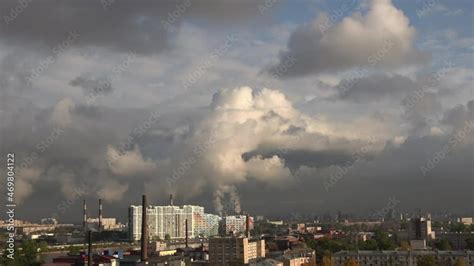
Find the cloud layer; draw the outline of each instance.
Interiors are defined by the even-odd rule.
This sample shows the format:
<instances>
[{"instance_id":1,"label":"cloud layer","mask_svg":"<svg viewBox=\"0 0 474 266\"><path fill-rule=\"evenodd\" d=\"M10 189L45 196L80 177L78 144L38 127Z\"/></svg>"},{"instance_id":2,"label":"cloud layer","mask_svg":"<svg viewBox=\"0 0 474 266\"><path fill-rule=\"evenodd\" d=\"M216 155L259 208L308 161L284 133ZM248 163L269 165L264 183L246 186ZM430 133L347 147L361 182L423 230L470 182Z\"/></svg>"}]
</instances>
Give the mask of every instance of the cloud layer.
<instances>
[{"instance_id":1,"label":"cloud layer","mask_svg":"<svg viewBox=\"0 0 474 266\"><path fill-rule=\"evenodd\" d=\"M258 90L246 86L221 90L214 95L207 109L199 119L187 121L187 126L183 128L182 119L175 116L170 120L166 117L151 125L139 136L136 129L147 123L147 112L127 112L128 119L121 113L98 108L100 116L84 116L70 100L61 100L55 108L44 112L51 122L36 129L34 134L38 139L30 139L23 150L13 141L14 135L7 138L7 149L15 148L21 158L31 157L31 146L39 156L33 156L30 162L21 161L17 185L19 203L27 202L40 192L31 189L41 183L60 187L64 197L68 198L78 193L76 189L85 183L94 184L94 188L82 193L81 197L101 197L108 203L134 201L134 195L143 189L155 201L164 200L164 196L172 192L180 199L185 201L202 197L213 197L213 209L218 212L231 212L241 209L241 204L252 206L247 199L241 202L253 189L246 187L250 184L265 188L262 192L266 197L273 198L265 190L284 192L296 189L301 183L318 192L318 200L331 200L341 193L347 193L350 186L357 187L371 181L376 187L380 184L412 181L417 182L424 178L448 180L442 174L452 167L457 168L456 182L467 182L470 177L469 167L457 159L469 155L469 147L473 146L472 113L472 102L448 110L436 124L441 132L406 139L392 138L372 132L369 139L359 138L350 131L339 132L338 126L306 115L297 110L284 94L279 91L265 88ZM449 146L449 154L433 166L429 159L451 142L456 135L456 145ZM384 189L395 195L402 195L397 185ZM356 201L364 200L372 194L361 189L367 196L352 199ZM120 121L136 122L123 124L109 123L120 117ZM444 182L435 181L431 187L444 186ZM55 137L52 130L59 127L61 133ZM59 109L67 116L56 117ZM105 121L109 121L108 128L100 128ZM3 131L13 128L13 124L9 124Z\"/></svg>"},{"instance_id":2,"label":"cloud layer","mask_svg":"<svg viewBox=\"0 0 474 266\"><path fill-rule=\"evenodd\" d=\"M0 18L9 20L0 24L0 152L16 152L18 217L28 219L56 215L62 221L77 222L81 200L95 201L100 197L104 199L105 214L125 219L124 206L138 203L140 194L147 193L154 204L166 203L169 193L175 194L176 203L199 204L217 212L249 211L260 214L278 214L294 212L334 212L338 210L371 213L382 208L389 197L398 199L400 210L448 210L465 214L471 209L464 203L472 201L472 98L472 31L466 31L450 19L468 19L468 12L439 21L439 16L415 17L412 11L419 4L410 2L364 1L357 10L328 1L294 3L287 1L137 1L33 1L0 1ZM314 4L322 12L313 19Z\"/></svg>"}]
</instances>

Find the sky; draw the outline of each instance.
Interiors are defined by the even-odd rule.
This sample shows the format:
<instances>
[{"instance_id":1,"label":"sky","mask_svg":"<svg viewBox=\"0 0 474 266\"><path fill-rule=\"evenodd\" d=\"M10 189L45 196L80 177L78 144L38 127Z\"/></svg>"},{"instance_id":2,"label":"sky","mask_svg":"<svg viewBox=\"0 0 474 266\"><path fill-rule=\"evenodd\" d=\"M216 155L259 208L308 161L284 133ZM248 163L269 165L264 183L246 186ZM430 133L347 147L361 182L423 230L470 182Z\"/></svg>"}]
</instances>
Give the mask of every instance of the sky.
<instances>
[{"instance_id":1,"label":"sky","mask_svg":"<svg viewBox=\"0 0 474 266\"><path fill-rule=\"evenodd\" d=\"M210 213L249 212L254 215L318 214L337 211L365 215L377 213L396 200L396 210L473 214L474 121L473 70L474 66L473 1L395 0L330 1L326 0L242 0L182 0L20 1L0 1L0 134L0 150L6 162L6 153L15 153L15 198L18 218L33 220L53 216L64 222L80 222L82 199L88 200L92 217L98 199L103 198L105 214L125 221L129 204L139 204L141 195L146 194L153 205L168 204L169 194L173 193L176 204L200 204ZM6 178L2 178L2 186L6 196ZM1 163L0 169L6 173L6 163Z\"/></svg>"}]
</instances>

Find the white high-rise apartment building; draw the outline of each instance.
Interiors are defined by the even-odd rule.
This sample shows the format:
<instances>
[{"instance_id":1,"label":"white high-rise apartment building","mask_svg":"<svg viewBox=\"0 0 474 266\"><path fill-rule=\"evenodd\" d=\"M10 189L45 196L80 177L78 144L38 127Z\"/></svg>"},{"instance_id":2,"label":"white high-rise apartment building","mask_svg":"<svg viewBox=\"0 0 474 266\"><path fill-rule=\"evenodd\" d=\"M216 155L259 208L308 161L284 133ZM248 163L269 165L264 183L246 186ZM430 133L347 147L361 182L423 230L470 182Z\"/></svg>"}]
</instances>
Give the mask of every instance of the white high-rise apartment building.
<instances>
[{"instance_id":1,"label":"white high-rise apartment building","mask_svg":"<svg viewBox=\"0 0 474 266\"><path fill-rule=\"evenodd\" d=\"M237 234L241 233L245 233L246 229L246 216L244 215L231 215L229 216L225 216L222 221L224 230L225 229L226 234L232 233ZM249 217L249 229L253 229L253 217Z\"/></svg>"},{"instance_id":2,"label":"white high-rise apartment building","mask_svg":"<svg viewBox=\"0 0 474 266\"><path fill-rule=\"evenodd\" d=\"M219 224L221 220L221 217L217 215L211 214L204 214L204 224L199 234L201 235L208 236L214 236L219 234Z\"/></svg>"},{"instance_id":3,"label":"white high-rise apartment building","mask_svg":"<svg viewBox=\"0 0 474 266\"><path fill-rule=\"evenodd\" d=\"M150 206L147 208L148 228L150 239L166 239L168 235L170 239L174 239L185 238L185 220L188 219L188 234L189 238L194 238L200 236L208 237L217 234L217 230L220 218L216 215L204 213L204 208L200 206L188 205L180 206L167 205L169 206ZM142 207L133 205L129 207L129 229L130 239L133 241L138 241L141 237L141 225Z\"/></svg>"}]
</instances>

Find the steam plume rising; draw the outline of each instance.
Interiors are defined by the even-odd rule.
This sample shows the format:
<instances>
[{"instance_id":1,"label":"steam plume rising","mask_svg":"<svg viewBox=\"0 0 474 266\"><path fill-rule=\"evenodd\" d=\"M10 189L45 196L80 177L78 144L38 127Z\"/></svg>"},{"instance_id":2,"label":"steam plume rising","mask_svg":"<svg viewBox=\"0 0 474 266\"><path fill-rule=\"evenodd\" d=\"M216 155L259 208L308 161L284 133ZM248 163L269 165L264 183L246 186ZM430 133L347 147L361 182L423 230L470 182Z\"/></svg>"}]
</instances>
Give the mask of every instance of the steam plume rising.
<instances>
[{"instance_id":1,"label":"steam plume rising","mask_svg":"<svg viewBox=\"0 0 474 266\"><path fill-rule=\"evenodd\" d=\"M240 199L235 186L231 185L232 186L222 186L217 190L215 191L214 196L214 208L221 216L223 212L228 212L238 214L241 212L241 208ZM224 200L227 203L223 203Z\"/></svg>"}]
</instances>

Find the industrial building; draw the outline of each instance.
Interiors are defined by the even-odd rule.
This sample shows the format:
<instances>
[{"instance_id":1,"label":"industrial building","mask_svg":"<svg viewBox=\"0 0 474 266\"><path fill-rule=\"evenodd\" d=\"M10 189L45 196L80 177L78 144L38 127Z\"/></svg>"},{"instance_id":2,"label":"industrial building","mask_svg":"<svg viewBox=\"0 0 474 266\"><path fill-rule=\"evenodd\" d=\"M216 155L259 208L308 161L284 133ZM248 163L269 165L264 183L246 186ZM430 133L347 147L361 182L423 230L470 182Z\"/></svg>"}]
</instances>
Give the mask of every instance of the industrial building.
<instances>
[{"instance_id":1,"label":"industrial building","mask_svg":"<svg viewBox=\"0 0 474 266\"><path fill-rule=\"evenodd\" d=\"M115 218L104 218L103 215L103 210L102 199L98 199L98 214L97 218L92 218L88 216L87 211L87 207L86 200L83 201L83 230L86 231L92 229L99 231L106 230L122 230L124 226L118 223L117 222Z\"/></svg>"},{"instance_id":2,"label":"industrial building","mask_svg":"<svg viewBox=\"0 0 474 266\"><path fill-rule=\"evenodd\" d=\"M117 223L116 220L116 218L102 218L100 222L98 218L87 218L86 224L88 228L98 228L100 223L101 225L101 229L105 230L109 230L111 231L116 230L120 230L124 227L122 225Z\"/></svg>"}]
</instances>

